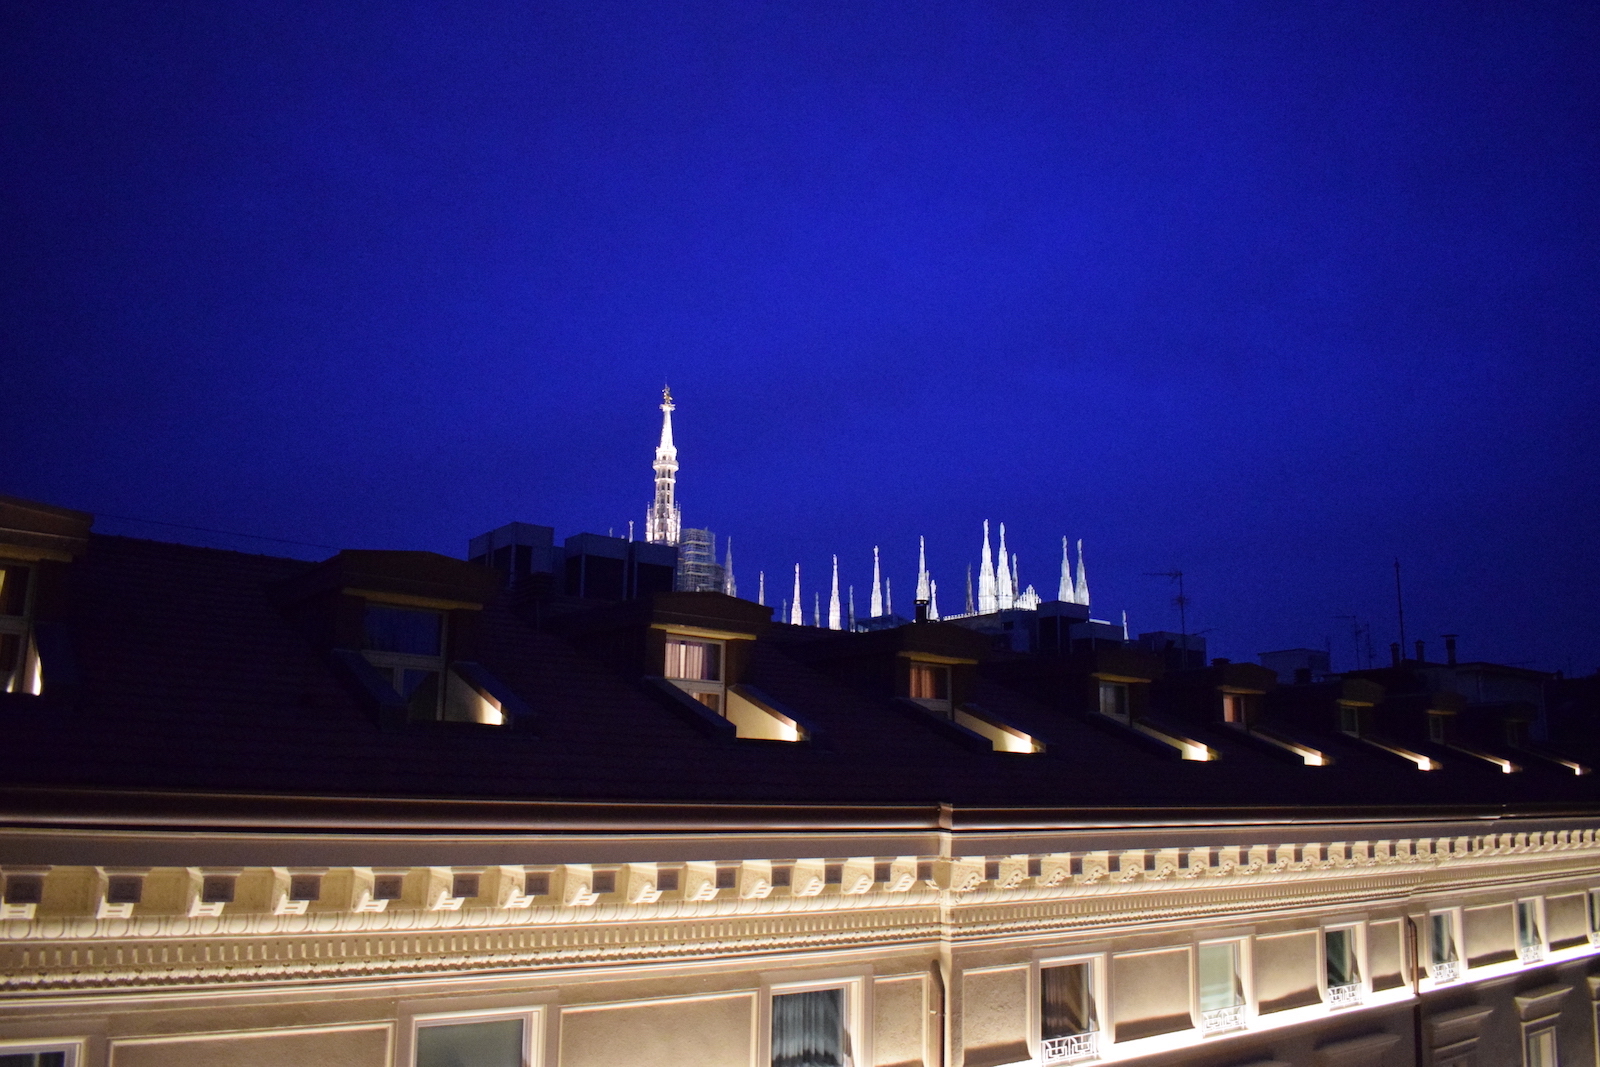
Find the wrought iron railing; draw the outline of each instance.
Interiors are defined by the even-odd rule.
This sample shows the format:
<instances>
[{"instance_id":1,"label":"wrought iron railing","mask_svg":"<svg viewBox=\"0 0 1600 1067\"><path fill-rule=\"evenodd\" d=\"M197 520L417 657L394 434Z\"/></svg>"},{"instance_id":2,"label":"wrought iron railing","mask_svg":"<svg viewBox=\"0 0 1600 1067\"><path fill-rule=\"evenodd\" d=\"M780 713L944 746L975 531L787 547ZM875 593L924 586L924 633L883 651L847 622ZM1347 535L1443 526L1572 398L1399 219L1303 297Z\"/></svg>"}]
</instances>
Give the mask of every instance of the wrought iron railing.
<instances>
[{"instance_id":1,"label":"wrought iron railing","mask_svg":"<svg viewBox=\"0 0 1600 1067\"><path fill-rule=\"evenodd\" d=\"M1332 1007L1336 1008L1354 1006L1362 1003L1362 990L1360 984L1347 984L1335 986L1329 986L1327 992L1327 1003Z\"/></svg>"},{"instance_id":2,"label":"wrought iron railing","mask_svg":"<svg viewBox=\"0 0 1600 1067\"><path fill-rule=\"evenodd\" d=\"M1460 963L1456 960L1431 963L1430 970L1430 975L1435 983L1443 983L1457 981L1460 976Z\"/></svg>"},{"instance_id":3,"label":"wrought iron railing","mask_svg":"<svg viewBox=\"0 0 1600 1067\"><path fill-rule=\"evenodd\" d=\"M1066 1063L1092 1058L1098 1056L1098 1031L1091 1030L1078 1034L1044 1038L1042 1042L1041 1058L1042 1064L1053 1064Z\"/></svg>"},{"instance_id":4,"label":"wrought iron railing","mask_svg":"<svg viewBox=\"0 0 1600 1067\"><path fill-rule=\"evenodd\" d=\"M1240 1029L1245 1026L1245 1009L1243 1004L1204 1010L1201 1014L1201 1029L1203 1033L1213 1033Z\"/></svg>"}]
</instances>

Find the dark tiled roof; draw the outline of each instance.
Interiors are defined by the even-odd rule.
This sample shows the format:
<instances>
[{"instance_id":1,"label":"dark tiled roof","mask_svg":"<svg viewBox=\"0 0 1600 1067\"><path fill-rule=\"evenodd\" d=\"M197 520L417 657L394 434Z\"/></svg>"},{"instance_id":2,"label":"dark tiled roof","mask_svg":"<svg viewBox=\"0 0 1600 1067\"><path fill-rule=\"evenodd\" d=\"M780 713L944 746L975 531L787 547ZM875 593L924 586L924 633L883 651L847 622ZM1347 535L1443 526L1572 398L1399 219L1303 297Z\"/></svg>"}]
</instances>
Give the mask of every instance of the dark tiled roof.
<instances>
[{"instance_id":1,"label":"dark tiled roof","mask_svg":"<svg viewBox=\"0 0 1600 1067\"><path fill-rule=\"evenodd\" d=\"M643 684L583 654L565 639L533 629L505 595L484 609L480 660L534 711L533 729L449 723L383 724L331 662L286 616L272 590L312 568L304 562L97 535L71 570L67 628L79 666L80 682L67 696L46 677L45 697L0 697L0 775L8 784L362 796L773 803L935 804L1001 807L1281 808L1287 806L1594 805L1596 780L1540 765L1510 776L1470 759L1445 759L1446 769L1424 774L1387 754L1333 734L1315 740L1338 760L1331 767L1306 767L1218 726L1189 725L1222 759L1208 763L1179 761L1085 716L1050 707L992 680L979 680L972 703L1049 744L1040 756L969 751L883 698L809 666L791 653L798 634L756 642L749 681L816 727L815 740L803 743L719 740L673 712Z\"/></svg>"}]
</instances>

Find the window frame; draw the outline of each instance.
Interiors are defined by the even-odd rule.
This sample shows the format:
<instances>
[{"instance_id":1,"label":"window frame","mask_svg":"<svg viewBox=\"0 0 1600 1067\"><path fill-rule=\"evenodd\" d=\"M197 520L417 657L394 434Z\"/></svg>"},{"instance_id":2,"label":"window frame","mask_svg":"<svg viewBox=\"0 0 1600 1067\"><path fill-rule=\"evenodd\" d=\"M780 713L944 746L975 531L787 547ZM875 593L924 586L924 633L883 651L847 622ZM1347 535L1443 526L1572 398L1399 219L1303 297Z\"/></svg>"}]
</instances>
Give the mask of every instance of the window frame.
<instances>
[{"instance_id":1,"label":"window frame","mask_svg":"<svg viewBox=\"0 0 1600 1067\"><path fill-rule=\"evenodd\" d=\"M1436 987L1458 983L1465 977L1466 963L1463 953L1464 944L1462 910L1459 906L1429 910L1427 917L1425 948L1429 981ZM1435 920L1442 917L1449 921L1455 960L1436 962L1434 958L1435 934ZM1453 969L1444 969L1444 963L1454 964Z\"/></svg>"},{"instance_id":2,"label":"window frame","mask_svg":"<svg viewBox=\"0 0 1600 1067\"><path fill-rule=\"evenodd\" d=\"M1522 1059L1523 1067L1560 1067L1560 1046L1556 1019L1541 1019L1536 1022L1522 1024ZM1548 1034L1550 1038L1553 1057L1549 1062L1535 1063L1530 1054L1533 1041Z\"/></svg>"},{"instance_id":3,"label":"window frame","mask_svg":"<svg viewBox=\"0 0 1600 1067\"><path fill-rule=\"evenodd\" d=\"M1110 1046L1104 1035L1112 1031L1108 1000L1109 955L1106 951L1039 955L1031 967L1029 1007L1030 1019L1030 1037L1033 1057L1040 1065L1096 1062L1104 1057L1104 1048ZM1090 977L1089 985L1094 1003L1095 1029L1089 1032L1096 1034L1094 1051L1073 1057L1048 1061L1044 1059L1043 1012L1043 971L1049 968L1073 965L1088 965Z\"/></svg>"},{"instance_id":4,"label":"window frame","mask_svg":"<svg viewBox=\"0 0 1600 1067\"><path fill-rule=\"evenodd\" d=\"M485 1008L440 1012L421 1012L410 1015L405 1031L407 1046L394 1062L410 1067L417 1067L419 1030L430 1026L443 1026L500 1021L513 1018L523 1021L523 1042L522 1061L523 1067L540 1067L545 1061L544 1004L495 1009Z\"/></svg>"},{"instance_id":5,"label":"window frame","mask_svg":"<svg viewBox=\"0 0 1600 1067\"><path fill-rule=\"evenodd\" d=\"M1514 903L1514 932L1519 962L1527 966L1539 965L1546 961L1550 953L1544 903L1544 897L1519 897ZM1529 908L1538 939L1536 944L1523 945L1523 918L1525 906Z\"/></svg>"},{"instance_id":6,"label":"window frame","mask_svg":"<svg viewBox=\"0 0 1600 1067\"><path fill-rule=\"evenodd\" d=\"M1098 714L1125 725L1132 725L1131 683L1113 679L1097 678L1097 701L1096 710ZM1121 693L1120 701L1112 702L1119 705L1116 711L1106 711L1106 696L1108 692Z\"/></svg>"},{"instance_id":7,"label":"window frame","mask_svg":"<svg viewBox=\"0 0 1600 1067\"><path fill-rule=\"evenodd\" d=\"M948 717L953 717L955 712L954 689L954 673L952 664L918 656L908 656L906 698L927 709ZM942 676L945 693L944 698L915 696L915 678L919 669L932 672L935 678Z\"/></svg>"},{"instance_id":8,"label":"window frame","mask_svg":"<svg viewBox=\"0 0 1600 1067\"><path fill-rule=\"evenodd\" d=\"M406 670L431 671L437 675L434 713L430 721L443 721L445 716L446 694L449 685L448 654L450 634L450 612L442 609L394 603L375 598L366 598L363 607L363 626L361 654L374 669L384 674L397 694L408 700L404 693L401 672ZM394 652L366 648L365 612L375 607L390 610L435 615L439 621L439 642L437 655Z\"/></svg>"},{"instance_id":9,"label":"window frame","mask_svg":"<svg viewBox=\"0 0 1600 1067\"><path fill-rule=\"evenodd\" d=\"M33 633L39 581L38 561L20 559L8 556L0 556L0 565L21 568L28 574L21 615L0 615L0 636L15 635L18 639L18 661L13 671L0 680L0 692L40 695L42 691L42 672Z\"/></svg>"},{"instance_id":10,"label":"window frame","mask_svg":"<svg viewBox=\"0 0 1600 1067\"><path fill-rule=\"evenodd\" d=\"M1318 977L1323 1003L1330 1011L1359 1007L1365 1004L1370 995L1370 970L1367 957L1366 920L1358 920L1347 922L1333 922L1321 926L1318 944L1319 972ZM1328 934L1347 931L1352 935L1351 942L1359 975L1357 982L1337 987L1330 987L1328 983ZM1331 988L1354 989L1354 993L1342 994L1337 998L1342 1003L1335 1003L1335 997L1330 993Z\"/></svg>"},{"instance_id":11,"label":"window frame","mask_svg":"<svg viewBox=\"0 0 1600 1067\"><path fill-rule=\"evenodd\" d=\"M87 1038L28 1038L26 1039L0 1039L0 1055L36 1054L58 1052L65 1053L64 1067L79 1067L85 1062Z\"/></svg>"},{"instance_id":12,"label":"window frame","mask_svg":"<svg viewBox=\"0 0 1600 1067\"><path fill-rule=\"evenodd\" d=\"M1254 977L1251 965L1251 937L1243 935L1196 939L1192 955L1192 1010L1196 1028L1202 1037L1240 1032L1248 1028L1256 1015L1254 1001ZM1200 955L1205 948L1229 944L1235 948L1235 975L1240 991L1240 1002L1228 1007L1238 1009L1234 1021L1224 1024L1219 1017L1218 1024L1209 1029L1205 1025L1205 1013L1201 1001Z\"/></svg>"},{"instance_id":13,"label":"window frame","mask_svg":"<svg viewBox=\"0 0 1600 1067\"><path fill-rule=\"evenodd\" d=\"M758 1067L771 1067L773 1052L773 997L783 995L837 989L843 991L844 1029L849 1043L848 1062L859 1065L867 1063L870 1058L866 1055L868 1036L866 1023L870 1012L870 1005L867 1000L870 984L869 976L858 973L802 980L763 982L760 1002Z\"/></svg>"},{"instance_id":14,"label":"window frame","mask_svg":"<svg viewBox=\"0 0 1600 1067\"><path fill-rule=\"evenodd\" d=\"M1588 927L1589 940L1590 946L1600 946L1600 888L1591 888L1586 893L1586 911Z\"/></svg>"},{"instance_id":15,"label":"window frame","mask_svg":"<svg viewBox=\"0 0 1600 1067\"><path fill-rule=\"evenodd\" d=\"M664 634L663 659L661 665L662 677L716 714L724 718L728 718L728 640L674 630L665 630ZM718 680L709 680L678 678L672 677L667 670L671 644L676 641L691 644L713 646L718 649ZM701 696L715 696L718 700L713 708Z\"/></svg>"}]
</instances>

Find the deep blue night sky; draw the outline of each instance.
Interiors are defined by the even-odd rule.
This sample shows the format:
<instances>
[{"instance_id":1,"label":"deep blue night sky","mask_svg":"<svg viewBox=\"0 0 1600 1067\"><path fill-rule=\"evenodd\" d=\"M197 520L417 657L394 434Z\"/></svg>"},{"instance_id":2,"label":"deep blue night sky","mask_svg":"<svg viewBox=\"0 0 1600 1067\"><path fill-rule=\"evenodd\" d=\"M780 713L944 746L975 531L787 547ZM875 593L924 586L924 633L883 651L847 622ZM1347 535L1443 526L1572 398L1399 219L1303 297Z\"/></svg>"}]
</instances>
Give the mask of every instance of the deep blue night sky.
<instances>
[{"instance_id":1,"label":"deep blue night sky","mask_svg":"<svg viewBox=\"0 0 1600 1067\"><path fill-rule=\"evenodd\" d=\"M1168 581L1145 573L1181 568L1214 655L1332 642L1335 668L1351 666L1348 613L1369 621L1380 658L1395 635L1392 559L1405 563L1408 637L1462 633L1462 655L1586 673L1600 666L1600 352L1600 10L1591 4L975 3L67 3L10 4L0 26L4 161L0 491L115 515L333 545L463 552L467 537L513 519L602 532L644 517L662 380L675 389L684 522L732 535L742 594L765 568L775 601L801 562L809 599L834 551L863 599L874 542L883 545L900 604L909 608L919 533L952 611L985 518L1006 522L1026 580L1053 596L1061 535L1085 538L1096 616L1176 630ZM102 517L98 530L318 558L327 552Z\"/></svg>"}]
</instances>

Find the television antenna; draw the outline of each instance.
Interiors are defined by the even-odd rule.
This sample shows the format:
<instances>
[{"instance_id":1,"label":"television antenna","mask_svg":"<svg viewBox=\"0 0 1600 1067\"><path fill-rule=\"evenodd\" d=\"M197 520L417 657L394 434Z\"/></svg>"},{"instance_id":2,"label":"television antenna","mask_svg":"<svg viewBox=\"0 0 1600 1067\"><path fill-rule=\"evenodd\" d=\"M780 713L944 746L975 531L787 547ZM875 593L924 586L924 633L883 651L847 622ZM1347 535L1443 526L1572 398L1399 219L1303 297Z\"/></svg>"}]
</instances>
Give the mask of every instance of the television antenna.
<instances>
[{"instance_id":1,"label":"television antenna","mask_svg":"<svg viewBox=\"0 0 1600 1067\"><path fill-rule=\"evenodd\" d=\"M1185 593L1184 584L1184 573L1180 568L1167 572L1145 572L1146 576L1166 577L1178 585L1178 594L1173 600L1173 604L1178 608L1180 615L1180 632L1182 639L1182 647L1186 657L1188 651L1186 613L1189 600Z\"/></svg>"}]
</instances>

